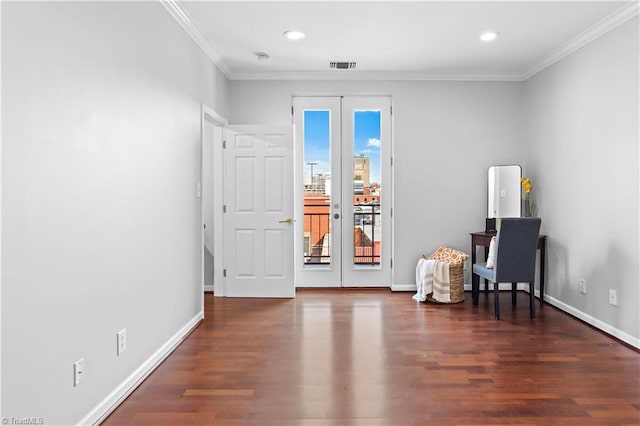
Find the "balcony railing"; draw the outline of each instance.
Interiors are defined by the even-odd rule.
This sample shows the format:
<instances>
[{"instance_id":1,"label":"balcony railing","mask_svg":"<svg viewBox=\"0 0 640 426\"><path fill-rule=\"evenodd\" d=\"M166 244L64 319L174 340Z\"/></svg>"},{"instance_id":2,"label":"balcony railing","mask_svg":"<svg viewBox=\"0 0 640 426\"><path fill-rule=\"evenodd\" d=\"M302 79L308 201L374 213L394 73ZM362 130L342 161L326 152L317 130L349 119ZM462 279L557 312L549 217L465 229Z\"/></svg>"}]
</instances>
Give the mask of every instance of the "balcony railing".
<instances>
[{"instance_id":1,"label":"balcony railing","mask_svg":"<svg viewBox=\"0 0 640 426\"><path fill-rule=\"evenodd\" d=\"M359 265L380 265L380 251L381 237L380 204L354 204L353 210L354 212L354 244L353 263Z\"/></svg>"},{"instance_id":2,"label":"balcony railing","mask_svg":"<svg viewBox=\"0 0 640 426\"><path fill-rule=\"evenodd\" d=\"M305 265L315 265L330 264L331 258L331 244L330 231L331 227L330 214L330 205L324 204L304 203L304 233L305 237L304 258Z\"/></svg>"},{"instance_id":3,"label":"balcony railing","mask_svg":"<svg viewBox=\"0 0 640 426\"><path fill-rule=\"evenodd\" d=\"M354 244L353 263L359 265L380 265L380 247L381 243L380 204L354 204L353 208L354 228ZM304 205L304 230L305 236L304 261L306 265L325 265L331 263L331 222L330 205L309 203Z\"/></svg>"}]
</instances>

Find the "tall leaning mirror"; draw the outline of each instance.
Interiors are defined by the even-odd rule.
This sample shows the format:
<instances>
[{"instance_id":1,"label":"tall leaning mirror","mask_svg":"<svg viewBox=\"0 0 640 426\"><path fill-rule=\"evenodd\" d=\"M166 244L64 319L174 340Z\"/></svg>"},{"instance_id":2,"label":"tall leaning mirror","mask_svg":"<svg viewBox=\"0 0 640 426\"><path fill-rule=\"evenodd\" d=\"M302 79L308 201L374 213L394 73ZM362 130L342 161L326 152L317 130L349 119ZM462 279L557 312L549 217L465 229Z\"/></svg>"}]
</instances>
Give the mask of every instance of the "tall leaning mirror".
<instances>
[{"instance_id":1,"label":"tall leaning mirror","mask_svg":"<svg viewBox=\"0 0 640 426\"><path fill-rule=\"evenodd\" d=\"M487 218L496 218L517 217L521 217L521 179L522 171L520 165L501 165L499 166L493 166L488 169L488 203Z\"/></svg>"}]
</instances>

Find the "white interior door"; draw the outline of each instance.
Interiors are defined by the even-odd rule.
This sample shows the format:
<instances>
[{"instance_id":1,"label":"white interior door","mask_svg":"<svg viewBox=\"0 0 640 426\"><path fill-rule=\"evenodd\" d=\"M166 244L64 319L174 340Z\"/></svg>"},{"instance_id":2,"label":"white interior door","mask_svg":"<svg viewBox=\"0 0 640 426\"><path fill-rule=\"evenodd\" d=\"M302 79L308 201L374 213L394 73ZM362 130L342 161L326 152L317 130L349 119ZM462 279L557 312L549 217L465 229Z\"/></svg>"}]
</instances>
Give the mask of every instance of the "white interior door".
<instances>
[{"instance_id":1,"label":"white interior door","mask_svg":"<svg viewBox=\"0 0 640 426\"><path fill-rule=\"evenodd\" d=\"M296 134L296 286L307 287L368 286L390 287L391 283L392 186L391 177L391 101L389 97L293 97L293 111Z\"/></svg>"},{"instance_id":2,"label":"white interior door","mask_svg":"<svg viewBox=\"0 0 640 426\"><path fill-rule=\"evenodd\" d=\"M225 132L226 145L225 152L225 199L224 230L225 252L224 265L226 276L226 295L233 297L295 297L293 251L293 130L291 126L229 126Z\"/></svg>"}]
</instances>

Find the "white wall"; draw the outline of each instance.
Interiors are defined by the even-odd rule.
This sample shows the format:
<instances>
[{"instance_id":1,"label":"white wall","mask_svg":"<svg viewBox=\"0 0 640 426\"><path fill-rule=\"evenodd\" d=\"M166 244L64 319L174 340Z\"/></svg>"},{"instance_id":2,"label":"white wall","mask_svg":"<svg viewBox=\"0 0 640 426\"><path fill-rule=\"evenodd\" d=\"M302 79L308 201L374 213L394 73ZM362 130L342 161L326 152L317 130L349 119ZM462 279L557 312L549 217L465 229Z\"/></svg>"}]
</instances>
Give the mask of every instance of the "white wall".
<instances>
[{"instance_id":1,"label":"white wall","mask_svg":"<svg viewBox=\"0 0 640 426\"><path fill-rule=\"evenodd\" d=\"M543 222L543 229L548 235L548 294L560 302L589 316L600 327L612 327L632 337L631 342L638 345L640 341L639 237L638 220L639 151L639 39L638 16L577 51L524 83L526 130L528 137L528 171L534 186L533 190ZM618 307L611 306L608 301L609 289L617 289ZM587 279L587 295L579 294L579 278Z\"/></svg>"},{"instance_id":2,"label":"white wall","mask_svg":"<svg viewBox=\"0 0 640 426\"><path fill-rule=\"evenodd\" d=\"M76 424L180 329L201 314L200 267L200 201L194 194L200 175L200 125L201 103L206 103L223 115L228 115L228 82L158 2L2 3L2 389L2 417L42 416L47 424ZM85 381L75 389L72 384L72 365L79 358L86 359ZM116 358L116 332L125 327L128 331L128 351Z\"/></svg>"},{"instance_id":3,"label":"white wall","mask_svg":"<svg viewBox=\"0 0 640 426\"><path fill-rule=\"evenodd\" d=\"M470 253L470 232L484 229L487 206L487 168L495 164L523 163L522 103L520 83L400 81L231 81L231 121L236 124L249 123L290 123L291 95L343 94L391 94L394 107L393 125L394 137L395 194L394 219L395 226L394 285L415 285L415 265L421 254L433 251L439 244L445 244ZM471 282L467 272L466 282Z\"/></svg>"}]
</instances>

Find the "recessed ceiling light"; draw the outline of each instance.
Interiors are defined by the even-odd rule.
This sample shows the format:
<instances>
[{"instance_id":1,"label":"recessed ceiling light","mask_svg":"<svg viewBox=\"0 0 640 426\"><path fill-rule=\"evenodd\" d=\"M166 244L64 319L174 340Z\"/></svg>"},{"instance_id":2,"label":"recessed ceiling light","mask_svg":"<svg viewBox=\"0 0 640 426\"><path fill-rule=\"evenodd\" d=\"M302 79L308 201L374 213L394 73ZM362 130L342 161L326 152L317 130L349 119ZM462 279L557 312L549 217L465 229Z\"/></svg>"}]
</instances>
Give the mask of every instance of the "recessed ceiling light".
<instances>
[{"instance_id":1,"label":"recessed ceiling light","mask_svg":"<svg viewBox=\"0 0 640 426\"><path fill-rule=\"evenodd\" d=\"M489 31L489 32L482 33L480 36L480 40L486 42L495 40L498 37L499 33L497 32L493 32Z\"/></svg>"},{"instance_id":2,"label":"recessed ceiling light","mask_svg":"<svg viewBox=\"0 0 640 426\"><path fill-rule=\"evenodd\" d=\"M303 32L295 30L288 30L283 33L283 34L287 39L294 40L299 40L305 38L305 34Z\"/></svg>"}]
</instances>

